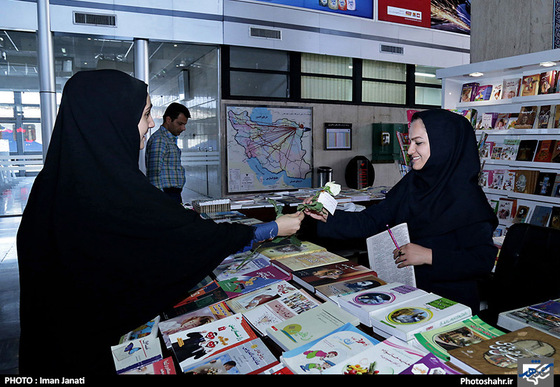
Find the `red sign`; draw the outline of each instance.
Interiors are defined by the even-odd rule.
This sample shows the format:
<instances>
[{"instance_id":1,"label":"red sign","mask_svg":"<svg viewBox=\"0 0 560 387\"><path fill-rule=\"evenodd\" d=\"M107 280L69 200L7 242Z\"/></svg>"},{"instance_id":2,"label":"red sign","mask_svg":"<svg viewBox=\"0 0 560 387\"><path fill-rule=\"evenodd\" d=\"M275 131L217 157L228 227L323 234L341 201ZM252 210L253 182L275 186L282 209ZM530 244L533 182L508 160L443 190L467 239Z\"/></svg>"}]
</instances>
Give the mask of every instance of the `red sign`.
<instances>
[{"instance_id":1,"label":"red sign","mask_svg":"<svg viewBox=\"0 0 560 387\"><path fill-rule=\"evenodd\" d=\"M414 25L429 28L431 27L431 0L378 0L378 20L410 25Z\"/></svg>"}]
</instances>

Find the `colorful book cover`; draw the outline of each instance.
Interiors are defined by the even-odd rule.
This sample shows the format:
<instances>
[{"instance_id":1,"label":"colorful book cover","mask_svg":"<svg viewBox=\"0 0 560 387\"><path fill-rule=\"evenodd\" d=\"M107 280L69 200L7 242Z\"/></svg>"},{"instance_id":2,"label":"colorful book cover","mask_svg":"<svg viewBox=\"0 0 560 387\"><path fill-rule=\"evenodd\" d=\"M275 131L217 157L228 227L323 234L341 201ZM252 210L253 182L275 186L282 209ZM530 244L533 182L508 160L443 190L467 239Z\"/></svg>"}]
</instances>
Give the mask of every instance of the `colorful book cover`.
<instances>
[{"instance_id":1,"label":"colorful book cover","mask_svg":"<svg viewBox=\"0 0 560 387\"><path fill-rule=\"evenodd\" d=\"M266 335L266 329L274 324L279 323L304 312L313 309L321 304L312 297L307 294L302 290L289 293L282 297L268 302L256 308L250 310L243 313L243 316L260 335Z\"/></svg>"},{"instance_id":2,"label":"colorful book cover","mask_svg":"<svg viewBox=\"0 0 560 387\"><path fill-rule=\"evenodd\" d=\"M450 367L439 359L434 355L434 354L430 353L426 355L416 363L410 366L399 374L406 375L452 375L461 374L461 373Z\"/></svg>"},{"instance_id":3,"label":"colorful book cover","mask_svg":"<svg viewBox=\"0 0 560 387\"><path fill-rule=\"evenodd\" d=\"M422 360L427 353L427 351L415 348L393 337L390 337L345 361L338 364L326 370L323 374L353 375L357 374L362 375L388 375L399 374L403 372L409 367Z\"/></svg>"},{"instance_id":4,"label":"colorful book cover","mask_svg":"<svg viewBox=\"0 0 560 387\"><path fill-rule=\"evenodd\" d=\"M417 333L414 336L415 340L414 344L419 345L423 348L429 351L444 361L449 361L449 356L448 351L452 349L471 345L487 339L499 336L505 333L486 323L477 316L471 318L429 331Z\"/></svg>"},{"instance_id":5,"label":"colorful book cover","mask_svg":"<svg viewBox=\"0 0 560 387\"><path fill-rule=\"evenodd\" d=\"M537 148L534 157L533 161L538 162L551 162L555 148L556 140L539 140Z\"/></svg>"},{"instance_id":6,"label":"colorful book cover","mask_svg":"<svg viewBox=\"0 0 560 387\"><path fill-rule=\"evenodd\" d=\"M528 75L522 77L521 83L521 87L520 91L519 96L530 96L538 94L539 83L540 79L540 74L534 74Z\"/></svg>"},{"instance_id":7,"label":"colorful book cover","mask_svg":"<svg viewBox=\"0 0 560 387\"><path fill-rule=\"evenodd\" d=\"M320 251L293 256L292 256L271 260L271 264L288 273L309 268L327 265L329 264L348 261L347 259L336 254L326 251Z\"/></svg>"},{"instance_id":8,"label":"colorful book cover","mask_svg":"<svg viewBox=\"0 0 560 387\"><path fill-rule=\"evenodd\" d=\"M245 343L241 344L217 355L204 360L184 369L183 373L187 374L206 375L239 375L258 374L279 364L279 361L261 339L256 339Z\"/></svg>"},{"instance_id":9,"label":"colorful book cover","mask_svg":"<svg viewBox=\"0 0 560 387\"><path fill-rule=\"evenodd\" d=\"M548 196L552 195L553 186L556 178L556 173L549 172L545 172L539 171L538 176L535 187L534 194L539 195Z\"/></svg>"},{"instance_id":10,"label":"colorful book cover","mask_svg":"<svg viewBox=\"0 0 560 387\"><path fill-rule=\"evenodd\" d=\"M322 337L348 323L356 325L360 322L355 316L343 310L335 304L331 302L326 302L314 308L281 322L274 324L267 328L266 334L285 351L289 351Z\"/></svg>"},{"instance_id":11,"label":"colorful book cover","mask_svg":"<svg viewBox=\"0 0 560 387\"><path fill-rule=\"evenodd\" d=\"M536 106L523 106L520 110L515 126L515 129L529 129L533 128L536 119L538 107Z\"/></svg>"},{"instance_id":12,"label":"colorful book cover","mask_svg":"<svg viewBox=\"0 0 560 387\"><path fill-rule=\"evenodd\" d=\"M560 339L532 327L526 327L500 336L477 343L467 347L454 349L449 351L451 362L460 368L472 374L490 374L494 375L517 374L518 360L537 357L544 358L552 358L555 374L560 373Z\"/></svg>"},{"instance_id":13,"label":"colorful book cover","mask_svg":"<svg viewBox=\"0 0 560 387\"><path fill-rule=\"evenodd\" d=\"M490 99L493 85L481 85L476 88L475 98L474 96L474 101L485 101Z\"/></svg>"},{"instance_id":14,"label":"colorful book cover","mask_svg":"<svg viewBox=\"0 0 560 387\"><path fill-rule=\"evenodd\" d=\"M242 275L237 276L218 282L220 286L225 292L229 298L237 297L243 294L245 294L266 286L281 280L287 281L291 278L286 273L271 265Z\"/></svg>"},{"instance_id":15,"label":"colorful book cover","mask_svg":"<svg viewBox=\"0 0 560 387\"><path fill-rule=\"evenodd\" d=\"M513 78L511 79L505 79L503 83L503 86L502 99L510 99L518 96L521 78Z\"/></svg>"},{"instance_id":16,"label":"colorful book cover","mask_svg":"<svg viewBox=\"0 0 560 387\"><path fill-rule=\"evenodd\" d=\"M357 316L364 325L371 326L370 314L378 311L387 309L391 307L427 294L425 291L405 284L393 282L371 289L339 297L338 302L339 306L349 312Z\"/></svg>"},{"instance_id":17,"label":"colorful book cover","mask_svg":"<svg viewBox=\"0 0 560 387\"><path fill-rule=\"evenodd\" d=\"M233 315L223 319L207 324L184 331L174 333L169 336L172 344L172 349L176 359L182 371L189 368L201 360L206 359L240 344L256 339L258 337L241 315Z\"/></svg>"},{"instance_id":18,"label":"colorful book cover","mask_svg":"<svg viewBox=\"0 0 560 387\"><path fill-rule=\"evenodd\" d=\"M244 313L268 302L282 297L299 289L287 281L281 280L243 295L230 299L226 301L227 306L235 313Z\"/></svg>"},{"instance_id":19,"label":"colorful book cover","mask_svg":"<svg viewBox=\"0 0 560 387\"><path fill-rule=\"evenodd\" d=\"M362 277L348 279L343 281L317 286L315 295L324 299L329 299L338 304L338 298L345 295L369 289L372 289L387 283L374 275L367 275Z\"/></svg>"},{"instance_id":20,"label":"colorful book cover","mask_svg":"<svg viewBox=\"0 0 560 387\"><path fill-rule=\"evenodd\" d=\"M232 255L230 256L220 263L213 272L217 281L225 280L241 274L244 274L270 265L270 259L267 257L255 251L249 251L243 253Z\"/></svg>"},{"instance_id":21,"label":"colorful book cover","mask_svg":"<svg viewBox=\"0 0 560 387\"><path fill-rule=\"evenodd\" d=\"M367 275L375 275L377 274L367 267L346 260L345 262L341 262L292 272L292 280L311 291L318 286L334 283L355 277L359 277Z\"/></svg>"},{"instance_id":22,"label":"colorful book cover","mask_svg":"<svg viewBox=\"0 0 560 387\"><path fill-rule=\"evenodd\" d=\"M535 127L541 129L546 129L551 127L554 119L554 111L555 105L543 105L538 107L537 121Z\"/></svg>"},{"instance_id":23,"label":"colorful book cover","mask_svg":"<svg viewBox=\"0 0 560 387\"><path fill-rule=\"evenodd\" d=\"M289 243L281 243L267 247L258 249L260 250L258 252L271 259L275 259L282 258L315 252L320 251L326 251L325 248L310 242L306 241L302 241L300 245Z\"/></svg>"},{"instance_id":24,"label":"colorful book cover","mask_svg":"<svg viewBox=\"0 0 560 387\"><path fill-rule=\"evenodd\" d=\"M548 94L556 92L556 82L557 70L552 70L550 71L544 72L540 74L540 78L538 94Z\"/></svg>"},{"instance_id":25,"label":"colorful book cover","mask_svg":"<svg viewBox=\"0 0 560 387\"><path fill-rule=\"evenodd\" d=\"M289 351L283 353L280 359L294 374L321 374L326 370L379 343L380 341L370 336L348 323L337 329L327 335L312 342L300 346L293 350Z\"/></svg>"},{"instance_id":26,"label":"colorful book cover","mask_svg":"<svg viewBox=\"0 0 560 387\"><path fill-rule=\"evenodd\" d=\"M227 307L226 302L222 301L217 303L174 317L161 321L158 326L162 336L162 338L167 348L171 349L171 342L168 335L182 331L184 331L213 322L235 314Z\"/></svg>"},{"instance_id":27,"label":"colorful book cover","mask_svg":"<svg viewBox=\"0 0 560 387\"><path fill-rule=\"evenodd\" d=\"M385 337L394 336L404 341L409 341L414 338L414 334L438 328L455 322L464 320L472 316L472 311L468 306L455 302L435 294L427 294L427 295L402 303L394 307L371 314L371 322L374 332Z\"/></svg>"}]
</instances>

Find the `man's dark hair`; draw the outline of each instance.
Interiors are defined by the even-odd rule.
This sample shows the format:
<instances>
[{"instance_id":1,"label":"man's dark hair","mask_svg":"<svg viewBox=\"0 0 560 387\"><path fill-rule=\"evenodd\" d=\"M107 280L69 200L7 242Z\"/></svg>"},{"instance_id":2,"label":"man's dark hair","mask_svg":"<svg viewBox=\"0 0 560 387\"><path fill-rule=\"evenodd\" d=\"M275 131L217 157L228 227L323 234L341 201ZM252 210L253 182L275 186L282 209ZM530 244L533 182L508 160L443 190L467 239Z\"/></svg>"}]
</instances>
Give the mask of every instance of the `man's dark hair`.
<instances>
[{"instance_id":1,"label":"man's dark hair","mask_svg":"<svg viewBox=\"0 0 560 387\"><path fill-rule=\"evenodd\" d=\"M172 121L176 119L180 115L178 114L183 113L188 120L191 116L190 112L188 108L181 104L177 103L174 102L169 105L165 111L163 117L164 122L167 116L169 116L170 117Z\"/></svg>"}]
</instances>

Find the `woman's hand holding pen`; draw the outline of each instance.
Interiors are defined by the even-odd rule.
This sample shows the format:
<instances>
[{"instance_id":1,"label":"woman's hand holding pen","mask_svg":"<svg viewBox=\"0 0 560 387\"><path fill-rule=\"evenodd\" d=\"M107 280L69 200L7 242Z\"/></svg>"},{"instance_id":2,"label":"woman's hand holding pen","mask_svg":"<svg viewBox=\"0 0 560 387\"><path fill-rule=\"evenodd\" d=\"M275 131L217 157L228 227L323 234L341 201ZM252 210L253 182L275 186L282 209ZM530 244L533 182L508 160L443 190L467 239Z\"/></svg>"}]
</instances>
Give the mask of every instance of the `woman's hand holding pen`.
<instances>
[{"instance_id":1,"label":"woman's hand holding pen","mask_svg":"<svg viewBox=\"0 0 560 387\"><path fill-rule=\"evenodd\" d=\"M325 208L320 212L312 211L308 209L304 210L305 215L307 215L314 219L319 220L323 222L327 222L328 212ZM311 203L313 199L312 197L307 197L309 198L304 199L303 203L307 204L311 204Z\"/></svg>"},{"instance_id":2,"label":"woman's hand holding pen","mask_svg":"<svg viewBox=\"0 0 560 387\"><path fill-rule=\"evenodd\" d=\"M432 250L419 245L413 243L409 243L400 247L400 249L396 249L393 251L393 255L398 268L414 265L432 264Z\"/></svg>"}]
</instances>

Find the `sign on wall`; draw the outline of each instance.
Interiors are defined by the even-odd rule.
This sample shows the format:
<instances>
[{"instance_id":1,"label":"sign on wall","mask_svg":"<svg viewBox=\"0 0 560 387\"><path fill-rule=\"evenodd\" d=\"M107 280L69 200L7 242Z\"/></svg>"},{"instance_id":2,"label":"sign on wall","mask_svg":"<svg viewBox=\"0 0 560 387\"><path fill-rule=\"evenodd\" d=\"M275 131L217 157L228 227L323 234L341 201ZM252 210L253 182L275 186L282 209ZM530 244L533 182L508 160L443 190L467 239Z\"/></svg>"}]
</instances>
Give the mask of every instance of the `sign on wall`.
<instances>
[{"instance_id":1,"label":"sign on wall","mask_svg":"<svg viewBox=\"0 0 560 387\"><path fill-rule=\"evenodd\" d=\"M270 4L275 4L322 11L353 16L365 18L373 19L373 0L252 0L252 1Z\"/></svg>"}]
</instances>

